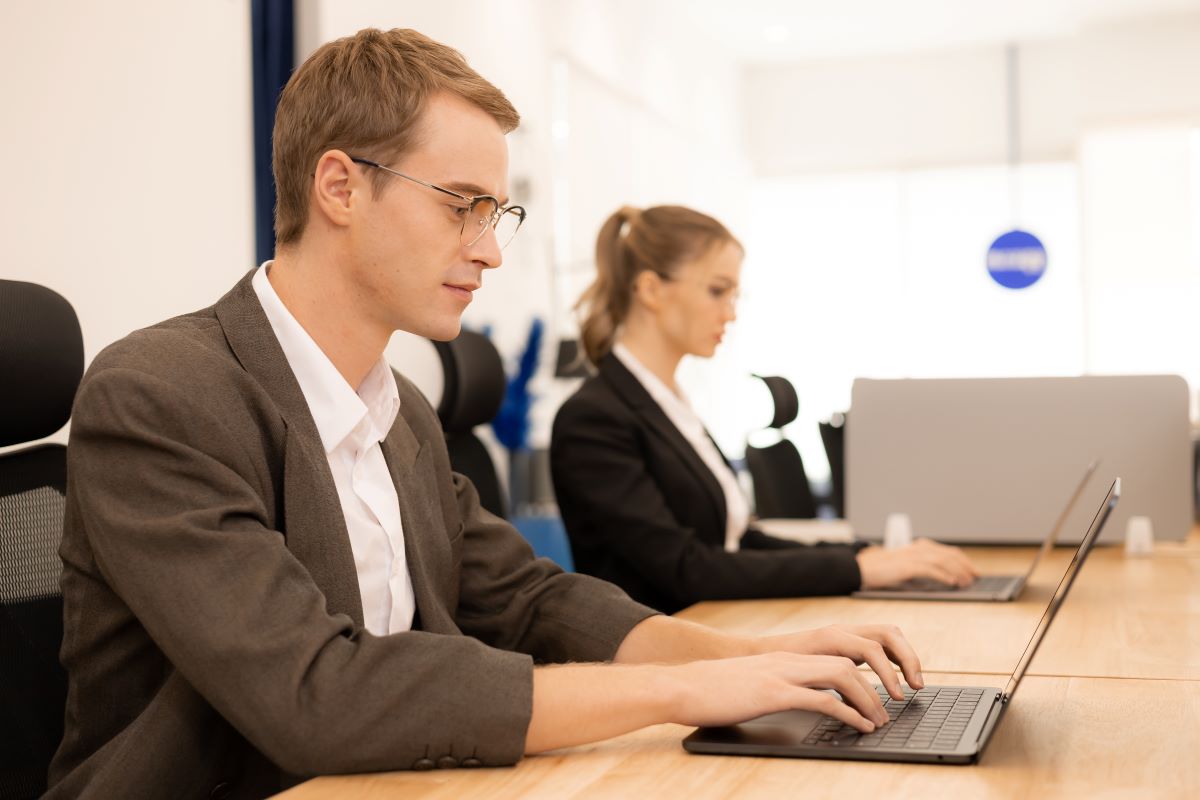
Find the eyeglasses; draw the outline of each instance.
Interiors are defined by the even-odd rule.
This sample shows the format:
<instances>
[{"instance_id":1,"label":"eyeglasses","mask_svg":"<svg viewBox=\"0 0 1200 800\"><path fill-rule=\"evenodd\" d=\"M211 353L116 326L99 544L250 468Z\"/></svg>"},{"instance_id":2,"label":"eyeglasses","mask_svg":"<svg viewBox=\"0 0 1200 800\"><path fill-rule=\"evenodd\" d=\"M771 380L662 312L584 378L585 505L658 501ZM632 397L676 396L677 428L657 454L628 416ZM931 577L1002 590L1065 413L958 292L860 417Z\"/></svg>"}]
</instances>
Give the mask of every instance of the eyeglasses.
<instances>
[{"instance_id":1,"label":"eyeglasses","mask_svg":"<svg viewBox=\"0 0 1200 800\"><path fill-rule=\"evenodd\" d=\"M526 212L522 206L501 206L498 198L487 194L472 196L464 195L446 188L409 176L371 160L351 156L353 162L378 169L457 199L461 204L450 205L456 216L461 217L460 240L462 246L469 247L479 241L489 227L494 230L498 245L502 249L508 245L525 220Z\"/></svg>"}]
</instances>

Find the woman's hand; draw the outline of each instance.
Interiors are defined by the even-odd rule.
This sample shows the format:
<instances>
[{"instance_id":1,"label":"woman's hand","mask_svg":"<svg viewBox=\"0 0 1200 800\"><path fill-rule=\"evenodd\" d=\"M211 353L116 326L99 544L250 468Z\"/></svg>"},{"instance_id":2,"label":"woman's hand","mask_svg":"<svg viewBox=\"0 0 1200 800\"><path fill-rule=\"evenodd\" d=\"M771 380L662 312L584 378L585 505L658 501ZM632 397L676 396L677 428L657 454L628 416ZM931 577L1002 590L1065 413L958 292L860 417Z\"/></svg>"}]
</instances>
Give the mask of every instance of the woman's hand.
<instances>
[{"instance_id":1,"label":"woman's hand","mask_svg":"<svg viewBox=\"0 0 1200 800\"><path fill-rule=\"evenodd\" d=\"M856 556L862 578L862 589L886 588L915 578L928 578L952 586L967 586L979 576L979 572L961 549L922 538L908 546L892 550L874 546L863 549Z\"/></svg>"}]
</instances>

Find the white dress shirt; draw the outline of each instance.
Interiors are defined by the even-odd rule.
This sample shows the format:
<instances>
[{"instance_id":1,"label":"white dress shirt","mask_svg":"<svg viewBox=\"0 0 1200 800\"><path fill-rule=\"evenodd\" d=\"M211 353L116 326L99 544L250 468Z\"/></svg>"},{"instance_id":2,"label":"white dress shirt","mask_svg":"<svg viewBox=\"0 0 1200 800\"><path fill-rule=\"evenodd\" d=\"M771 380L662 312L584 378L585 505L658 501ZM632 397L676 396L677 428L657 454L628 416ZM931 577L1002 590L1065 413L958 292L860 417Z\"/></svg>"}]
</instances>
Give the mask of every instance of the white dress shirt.
<instances>
[{"instance_id":1,"label":"white dress shirt","mask_svg":"<svg viewBox=\"0 0 1200 800\"><path fill-rule=\"evenodd\" d=\"M725 551L736 552L750 518L749 504L741 490L736 477L709 436L703 424L685 397L674 392L643 364L622 343L615 343L612 349L613 354L630 371L692 447L717 480L724 494L727 512L725 539Z\"/></svg>"},{"instance_id":2,"label":"white dress shirt","mask_svg":"<svg viewBox=\"0 0 1200 800\"><path fill-rule=\"evenodd\" d=\"M269 260L261 266L251 281L253 287L301 389L318 430L338 494L355 561L365 625L369 632L379 636L411 629L416 605L404 545L404 535L396 490L380 446L398 414L400 401L395 378L385 359L378 360L356 392L281 301L268 280Z\"/></svg>"}]
</instances>

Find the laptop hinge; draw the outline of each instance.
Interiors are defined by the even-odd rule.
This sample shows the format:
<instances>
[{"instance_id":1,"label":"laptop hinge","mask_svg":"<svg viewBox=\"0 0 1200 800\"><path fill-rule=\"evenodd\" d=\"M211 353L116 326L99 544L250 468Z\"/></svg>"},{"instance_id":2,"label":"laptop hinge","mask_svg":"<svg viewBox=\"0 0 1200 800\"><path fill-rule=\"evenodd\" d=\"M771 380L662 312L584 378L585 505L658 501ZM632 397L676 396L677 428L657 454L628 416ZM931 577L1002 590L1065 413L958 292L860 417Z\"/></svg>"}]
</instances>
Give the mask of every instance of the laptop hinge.
<instances>
[{"instance_id":1,"label":"laptop hinge","mask_svg":"<svg viewBox=\"0 0 1200 800\"><path fill-rule=\"evenodd\" d=\"M998 695L993 701L976 740L977 744L986 741L992 730L998 722L1008 702L1009 697L1002 693L997 693Z\"/></svg>"}]
</instances>

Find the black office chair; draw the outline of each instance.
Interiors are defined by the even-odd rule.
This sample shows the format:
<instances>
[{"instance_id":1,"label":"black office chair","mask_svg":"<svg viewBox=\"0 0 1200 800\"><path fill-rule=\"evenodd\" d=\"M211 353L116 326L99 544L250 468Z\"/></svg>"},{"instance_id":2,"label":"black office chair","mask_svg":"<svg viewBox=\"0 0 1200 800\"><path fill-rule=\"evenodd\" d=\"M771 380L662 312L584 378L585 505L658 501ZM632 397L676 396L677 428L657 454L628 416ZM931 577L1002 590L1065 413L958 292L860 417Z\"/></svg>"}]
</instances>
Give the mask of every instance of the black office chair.
<instances>
[{"instance_id":1,"label":"black office chair","mask_svg":"<svg viewBox=\"0 0 1200 800\"><path fill-rule=\"evenodd\" d=\"M1193 469L1194 511L1194 519L1200 523L1200 437L1193 439L1193 454L1194 458Z\"/></svg>"},{"instance_id":2,"label":"black office chair","mask_svg":"<svg viewBox=\"0 0 1200 800\"><path fill-rule=\"evenodd\" d=\"M830 468L831 478L831 488L829 502L837 517L845 517L845 429L847 417L845 413L834 413L829 421L817 423Z\"/></svg>"},{"instance_id":3,"label":"black office chair","mask_svg":"<svg viewBox=\"0 0 1200 800\"><path fill-rule=\"evenodd\" d=\"M0 454L0 743L0 798L35 798L46 790L48 765L62 738L67 676L59 661L63 627L58 548L62 537L66 480L66 448L57 444L41 444ZM25 444L52 435L67 422L83 368L83 344L78 320L69 302L53 291L32 283L0 279L0 447Z\"/></svg>"},{"instance_id":4,"label":"black office chair","mask_svg":"<svg viewBox=\"0 0 1200 800\"><path fill-rule=\"evenodd\" d=\"M476 426L490 422L496 415L504 399L507 383L500 356L491 341L485 335L464 330L451 342L433 342L443 365L444 391L437 410L445 434L452 468L466 476L474 483L484 508L501 517L507 516L495 465L486 447L472 431Z\"/></svg>"},{"instance_id":5,"label":"black office chair","mask_svg":"<svg viewBox=\"0 0 1200 800\"><path fill-rule=\"evenodd\" d=\"M816 518L817 505L799 452L793 443L781 434L779 441L767 447L757 447L747 444L746 460L753 482L757 516L765 518ZM796 419L799 409L798 397L792 384L785 378L777 376L757 376L766 383L774 402L774 416L768 427L778 430Z\"/></svg>"}]
</instances>

